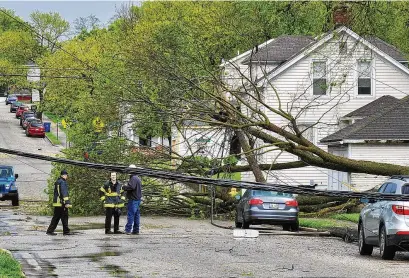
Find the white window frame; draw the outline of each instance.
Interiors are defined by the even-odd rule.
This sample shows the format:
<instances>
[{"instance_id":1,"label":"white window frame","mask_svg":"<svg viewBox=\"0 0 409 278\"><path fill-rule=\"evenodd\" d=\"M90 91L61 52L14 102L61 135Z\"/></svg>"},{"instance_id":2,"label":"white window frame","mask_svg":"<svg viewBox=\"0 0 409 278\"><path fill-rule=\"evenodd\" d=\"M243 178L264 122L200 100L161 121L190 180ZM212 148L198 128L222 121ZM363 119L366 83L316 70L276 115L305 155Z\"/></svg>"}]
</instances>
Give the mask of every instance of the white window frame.
<instances>
[{"instance_id":1,"label":"white window frame","mask_svg":"<svg viewBox=\"0 0 409 278\"><path fill-rule=\"evenodd\" d=\"M310 76L311 82L311 95L314 97L328 97L329 95L329 91L330 77L328 67L328 60L326 59L312 59L310 64L311 70ZM325 94L322 95L314 94L314 63L325 63L325 67L326 73L325 78L326 76L326 86L327 86Z\"/></svg>"},{"instance_id":2,"label":"white window frame","mask_svg":"<svg viewBox=\"0 0 409 278\"><path fill-rule=\"evenodd\" d=\"M356 83L355 94L357 98L375 98L376 96L375 91L376 93L375 82L376 71L375 68L375 59L371 58L372 59L358 59L356 60L355 71L355 79ZM359 63L361 62L369 62L370 64L371 71L370 75L371 83L370 81L371 87L371 93L369 94L360 94L358 93L359 87L358 89L359 73Z\"/></svg>"}]
</instances>

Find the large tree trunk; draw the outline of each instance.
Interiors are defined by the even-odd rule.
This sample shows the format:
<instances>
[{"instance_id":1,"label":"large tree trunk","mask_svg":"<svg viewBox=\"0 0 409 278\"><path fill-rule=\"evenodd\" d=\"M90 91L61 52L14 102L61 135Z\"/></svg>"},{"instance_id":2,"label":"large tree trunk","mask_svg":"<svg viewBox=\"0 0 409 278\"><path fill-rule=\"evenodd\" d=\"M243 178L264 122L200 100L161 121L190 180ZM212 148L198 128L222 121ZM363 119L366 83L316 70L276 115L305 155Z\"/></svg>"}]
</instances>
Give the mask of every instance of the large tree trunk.
<instances>
[{"instance_id":1,"label":"large tree trunk","mask_svg":"<svg viewBox=\"0 0 409 278\"><path fill-rule=\"evenodd\" d=\"M245 134L242 130L236 130L235 132L239 140L241 146L243 150L250 167L254 175L257 182L265 183L267 181L266 180L262 171L260 168L256 158L254 154L254 152L250 146Z\"/></svg>"}]
</instances>

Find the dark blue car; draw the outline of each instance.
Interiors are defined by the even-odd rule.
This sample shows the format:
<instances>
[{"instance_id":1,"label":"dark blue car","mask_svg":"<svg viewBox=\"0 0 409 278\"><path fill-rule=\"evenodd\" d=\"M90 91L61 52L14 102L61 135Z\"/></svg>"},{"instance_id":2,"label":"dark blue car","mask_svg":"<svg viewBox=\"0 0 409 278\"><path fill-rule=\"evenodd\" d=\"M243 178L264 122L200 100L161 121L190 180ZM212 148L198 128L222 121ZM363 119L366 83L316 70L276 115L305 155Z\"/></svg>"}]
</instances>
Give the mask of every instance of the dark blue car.
<instances>
[{"instance_id":1,"label":"dark blue car","mask_svg":"<svg viewBox=\"0 0 409 278\"><path fill-rule=\"evenodd\" d=\"M5 99L6 105L11 104L14 102L16 102L18 99L16 95L9 95L8 97L7 95L6 101Z\"/></svg>"},{"instance_id":2,"label":"dark blue car","mask_svg":"<svg viewBox=\"0 0 409 278\"><path fill-rule=\"evenodd\" d=\"M16 183L16 179L18 178L18 174L14 174L14 171L13 166L10 166L0 165L0 201L9 200L11 200L13 206L19 206L19 198L18 189Z\"/></svg>"}]
</instances>

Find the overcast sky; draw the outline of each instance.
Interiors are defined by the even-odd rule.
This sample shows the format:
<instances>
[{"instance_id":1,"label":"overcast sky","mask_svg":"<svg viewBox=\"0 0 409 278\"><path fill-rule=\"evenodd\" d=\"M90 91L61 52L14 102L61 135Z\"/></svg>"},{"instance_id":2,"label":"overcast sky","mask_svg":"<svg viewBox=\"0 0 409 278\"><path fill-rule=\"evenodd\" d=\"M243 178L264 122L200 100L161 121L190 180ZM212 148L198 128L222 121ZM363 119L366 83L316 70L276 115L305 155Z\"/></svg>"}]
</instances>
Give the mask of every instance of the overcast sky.
<instances>
[{"instance_id":1,"label":"overcast sky","mask_svg":"<svg viewBox=\"0 0 409 278\"><path fill-rule=\"evenodd\" d=\"M103 0L95 1L60 1L56 0L52 1L3 1L0 0L0 5L2 8L11 9L15 11L17 15L24 19L25 21L29 21L29 16L33 11L38 10L42 12L57 12L65 19L70 22L72 28L75 19L81 17L86 17L92 14L96 16L104 25L116 14L116 9L120 7L123 4L127 4L131 2L135 4L139 2L133 1L107 1Z\"/></svg>"}]
</instances>

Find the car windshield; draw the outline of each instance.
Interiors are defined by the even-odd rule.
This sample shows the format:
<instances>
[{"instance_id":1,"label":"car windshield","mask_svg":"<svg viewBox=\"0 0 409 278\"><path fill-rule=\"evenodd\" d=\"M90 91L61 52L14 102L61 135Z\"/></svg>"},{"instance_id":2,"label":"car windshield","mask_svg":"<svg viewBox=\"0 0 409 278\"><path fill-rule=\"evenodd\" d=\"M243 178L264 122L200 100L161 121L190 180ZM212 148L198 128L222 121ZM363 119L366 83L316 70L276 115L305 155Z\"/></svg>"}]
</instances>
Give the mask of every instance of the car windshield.
<instances>
[{"instance_id":1,"label":"car windshield","mask_svg":"<svg viewBox=\"0 0 409 278\"><path fill-rule=\"evenodd\" d=\"M10 167L0 167L0 178L6 178L12 176L12 168Z\"/></svg>"},{"instance_id":2,"label":"car windshield","mask_svg":"<svg viewBox=\"0 0 409 278\"><path fill-rule=\"evenodd\" d=\"M29 124L33 127L42 127L42 122L33 121Z\"/></svg>"},{"instance_id":3,"label":"car windshield","mask_svg":"<svg viewBox=\"0 0 409 278\"><path fill-rule=\"evenodd\" d=\"M262 197L262 196L271 197L287 197L292 198L293 196L292 194L288 193L279 192L273 191L255 190L253 190L252 193L253 196Z\"/></svg>"},{"instance_id":4,"label":"car windshield","mask_svg":"<svg viewBox=\"0 0 409 278\"><path fill-rule=\"evenodd\" d=\"M14 95L9 95L8 98L16 98L18 96Z\"/></svg>"}]
</instances>

